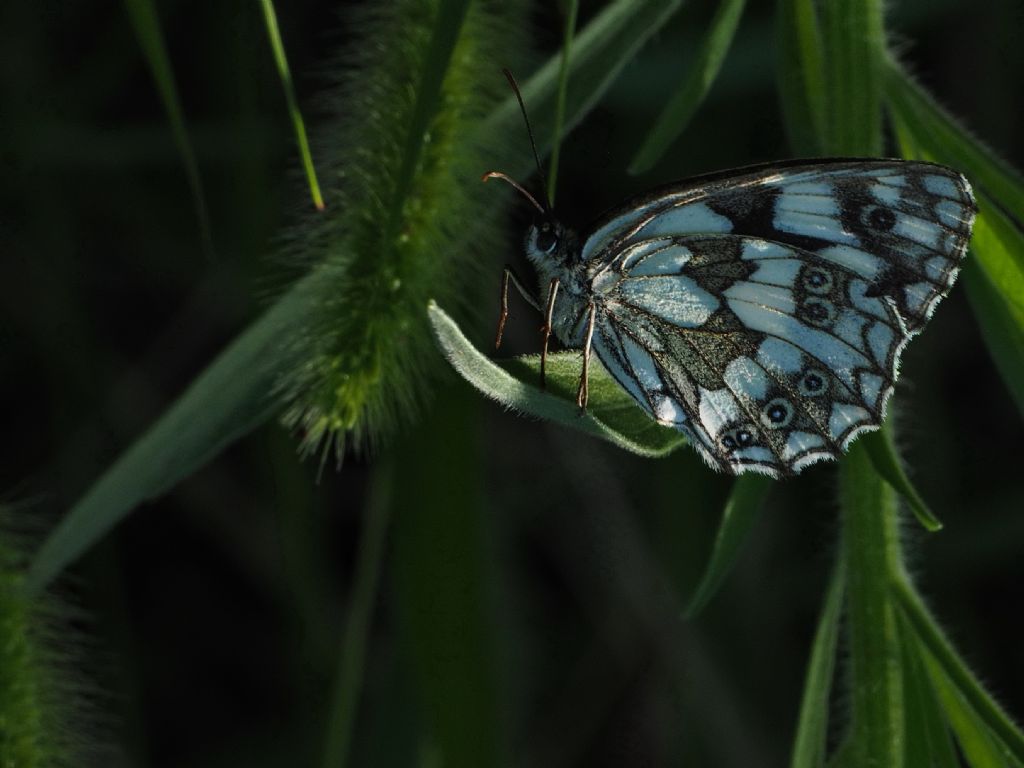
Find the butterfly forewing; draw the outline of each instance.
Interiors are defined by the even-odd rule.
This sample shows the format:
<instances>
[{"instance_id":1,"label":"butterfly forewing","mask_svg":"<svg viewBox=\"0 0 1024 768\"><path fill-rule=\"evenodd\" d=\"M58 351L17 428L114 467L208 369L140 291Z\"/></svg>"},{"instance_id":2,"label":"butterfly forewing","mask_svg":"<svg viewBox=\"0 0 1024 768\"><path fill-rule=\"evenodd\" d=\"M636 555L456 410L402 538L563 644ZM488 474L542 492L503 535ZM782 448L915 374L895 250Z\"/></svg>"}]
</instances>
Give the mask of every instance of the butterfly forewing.
<instances>
[{"instance_id":1,"label":"butterfly forewing","mask_svg":"<svg viewBox=\"0 0 1024 768\"><path fill-rule=\"evenodd\" d=\"M853 160L758 168L665 190L638 199L606 216L583 245L582 259L603 264L634 242L670 235L705 233L741 234L794 245L856 271L871 283L871 294L892 297L911 334L917 331L955 280L959 261L967 246L976 209L969 184L963 176L947 168L929 163L885 160Z\"/></svg>"},{"instance_id":2,"label":"butterfly forewing","mask_svg":"<svg viewBox=\"0 0 1024 768\"><path fill-rule=\"evenodd\" d=\"M900 351L908 338L917 332L952 285L968 241L975 208L969 185L960 175L939 165L896 161L847 161L743 171L639 199L609 215L586 241L582 252L599 309L593 348L607 368L654 418L683 430L708 462L735 473L750 469L773 475L793 473L820 459L834 457L859 431L879 426L895 380Z\"/></svg>"}]
</instances>

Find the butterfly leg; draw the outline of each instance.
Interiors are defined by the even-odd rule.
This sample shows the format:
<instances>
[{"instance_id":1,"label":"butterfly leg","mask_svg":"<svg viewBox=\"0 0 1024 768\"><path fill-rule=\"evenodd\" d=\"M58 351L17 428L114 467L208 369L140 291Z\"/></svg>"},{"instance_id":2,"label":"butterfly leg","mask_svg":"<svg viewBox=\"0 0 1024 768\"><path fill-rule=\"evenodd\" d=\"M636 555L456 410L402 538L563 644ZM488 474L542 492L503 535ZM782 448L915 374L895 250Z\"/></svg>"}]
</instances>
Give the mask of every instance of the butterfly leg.
<instances>
[{"instance_id":1,"label":"butterfly leg","mask_svg":"<svg viewBox=\"0 0 1024 768\"><path fill-rule=\"evenodd\" d=\"M495 344L495 350L500 348L507 319L509 314L508 307L508 291L510 281L529 304L540 313L541 311L539 302L525 286L511 266L506 265L504 269L501 291L500 302L501 310L499 318Z\"/></svg>"},{"instance_id":2,"label":"butterfly leg","mask_svg":"<svg viewBox=\"0 0 1024 768\"><path fill-rule=\"evenodd\" d=\"M541 388L546 387L546 361L550 337L552 332L552 321L555 302L557 295L559 286L559 282L558 278L552 278L549 285L545 314L544 312L545 321L541 329L543 340L540 371L541 375Z\"/></svg>"},{"instance_id":3,"label":"butterfly leg","mask_svg":"<svg viewBox=\"0 0 1024 768\"><path fill-rule=\"evenodd\" d=\"M577 395L577 404L581 411L581 415L585 413L589 397L589 369L592 347L592 342L596 319L596 305L592 303L589 305L587 329L583 350L583 369Z\"/></svg>"}]
</instances>

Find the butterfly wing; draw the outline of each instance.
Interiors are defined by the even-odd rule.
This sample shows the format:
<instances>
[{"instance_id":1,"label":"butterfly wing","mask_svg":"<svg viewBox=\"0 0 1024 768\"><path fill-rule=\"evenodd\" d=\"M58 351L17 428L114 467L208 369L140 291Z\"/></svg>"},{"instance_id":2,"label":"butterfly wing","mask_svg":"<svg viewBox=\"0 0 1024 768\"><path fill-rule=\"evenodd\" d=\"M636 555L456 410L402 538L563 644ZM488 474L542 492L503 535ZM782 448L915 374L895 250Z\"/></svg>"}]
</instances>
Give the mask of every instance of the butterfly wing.
<instances>
[{"instance_id":1,"label":"butterfly wing","mask_svg":"<svg viewBox=\"0 0 1024 768\"><path fill-rule=\"evenodd\" d=\"M581 256L595 275L633 243L658 237L692 234L730 234L745 235L790 245L851 269L869 282L869 296L892 298L910 336L918 332L954 281L970 235L976 209L969 182L960 174L946 167L929 163L892 160L847 160L765 166L699 179L638 198L604 216L583 245Z\"/></svg>"},{"instance_id":2,"label":"butterfly wing","mask_svg":"<svg viewBox=\"0 0 1024 768\"><path fill-rule=\"evenodd\" d=\"M879 426L895 381L900 352L952 285L969 237L975 208L968 184L958 173L930 164L872 161L756 171L669 194L669 200L643 202L610 218L585 244L592 288L600 306L593 349L615 377L655 419L683 430L710 464L735 473L752 470L775 476L793 473L818 460L835 457L859 432Z\"/></svg>"}]
</instances>

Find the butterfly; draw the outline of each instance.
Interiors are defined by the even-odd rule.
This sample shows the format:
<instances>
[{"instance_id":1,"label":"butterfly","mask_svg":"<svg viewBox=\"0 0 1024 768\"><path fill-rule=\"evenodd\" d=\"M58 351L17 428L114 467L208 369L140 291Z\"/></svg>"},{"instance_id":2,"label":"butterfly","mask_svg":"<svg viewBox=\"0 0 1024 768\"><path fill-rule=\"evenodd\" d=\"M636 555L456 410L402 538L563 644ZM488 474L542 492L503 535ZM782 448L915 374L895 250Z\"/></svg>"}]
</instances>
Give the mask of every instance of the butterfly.
<instances>
[{"instance_id":1,"label":"butterfly","mask_svg":"<svg viewBox=\"0 0 1024 768\"><path fill-rule=\"evenodd\" d=\"M753 166L696 177L637 196L604 214L582 238L558 222L546 197L544 206L508 175L492 170L482 179L499 178L514 186L540 213L526 233L525 250L547 299L541 304L509 267L505 267L495 348L500 347L507 317L509 282L544 316L541 376L543 386L549 340L553 333L566 348L582 348L583 366L576 400L582 412L587 406L590 362L594 353L618 383L658 423L679 429L710 467L733 474L751 471L777 477L794 475L818 461L838 458L859 433L880 428L897 377L900 355L954 285L978 209L969 182L961 173L940 164L896 159L803 159ZM544 176L521 91L507 68L505 75L520 105L539 175Z\"/></svg>"},{"instance_id":2,"label":"butterfly","mask_svg":"<svg viewBox=\"0 0 1024 768\"><path fill-rule=\"evenodd\" d=\"M977 207L968 180L955 170L933 163L887 159L827 159L754 166L690 179L636 197L605 214L580 238L528 195L540 214L528 230L524 248L537 273L547 301L535 300L508 268L504 275L498 345L508 313L507 294L510 280L545 317L543 364L552 332L565 347L583 349L583 369L576 402L585 410L592 354L655 421L679 429L710 466L735 475L749 470L775 477L791 475L820 460L837 458L858 434L880 427L906 342L920 331L954 283L970 238Z\"/></svg>"}]
</instances>

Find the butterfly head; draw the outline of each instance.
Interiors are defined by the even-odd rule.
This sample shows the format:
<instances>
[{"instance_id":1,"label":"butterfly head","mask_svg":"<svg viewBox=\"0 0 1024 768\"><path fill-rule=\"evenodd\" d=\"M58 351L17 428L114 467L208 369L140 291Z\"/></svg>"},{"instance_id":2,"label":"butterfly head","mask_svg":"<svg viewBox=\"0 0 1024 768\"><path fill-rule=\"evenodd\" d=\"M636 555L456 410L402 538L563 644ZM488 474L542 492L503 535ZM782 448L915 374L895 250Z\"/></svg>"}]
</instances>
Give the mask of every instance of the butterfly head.
<instances>
[{"instance_id":1,"label":"butterfly head","mask_svg":"<svg viewBox=\"0 0 1024 768\"><path fill-rule=\"evenodd\" d=\"M525 242L525 249L527 257L537 266L548 265L552 263L564 264L575 259L578 252L576 235L548 214L537 218L527 231Z\"/></svg>"}]
</instances>

